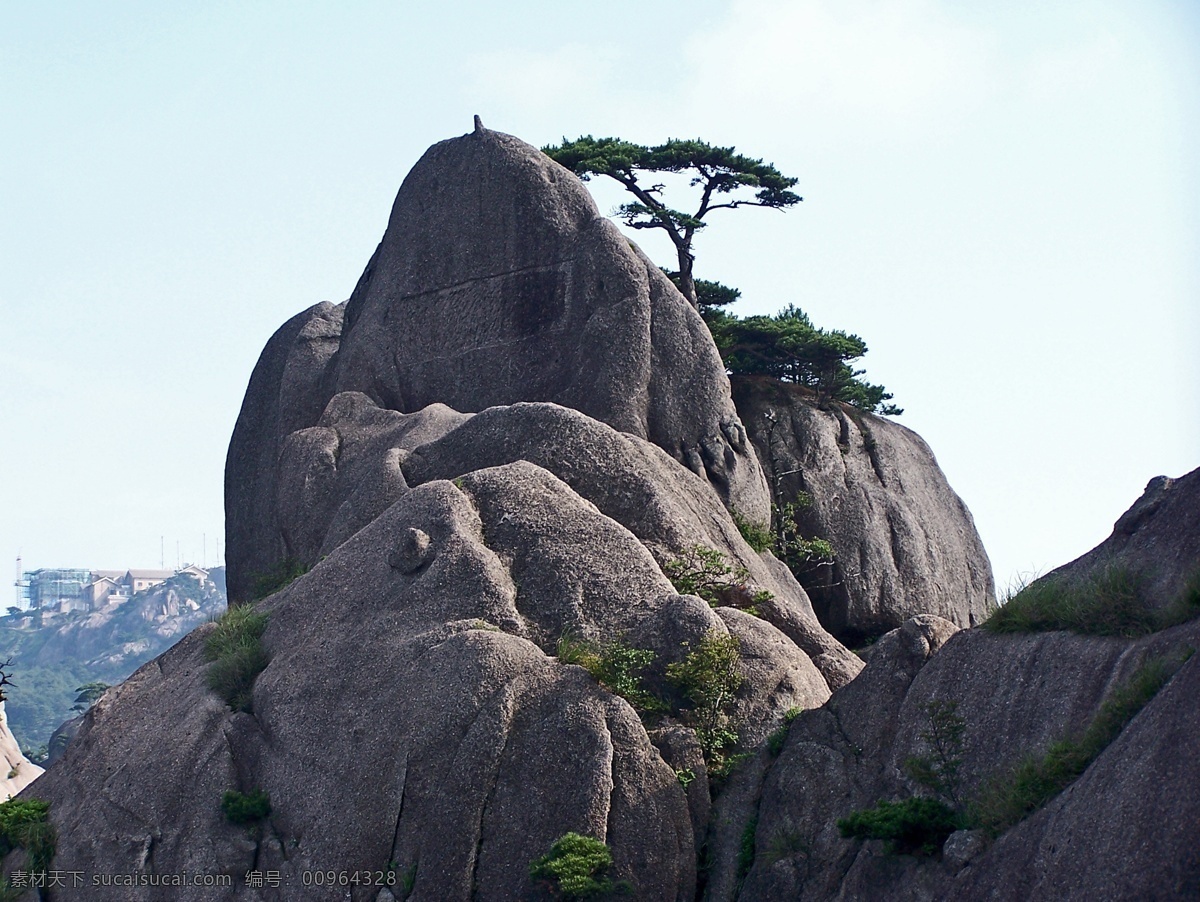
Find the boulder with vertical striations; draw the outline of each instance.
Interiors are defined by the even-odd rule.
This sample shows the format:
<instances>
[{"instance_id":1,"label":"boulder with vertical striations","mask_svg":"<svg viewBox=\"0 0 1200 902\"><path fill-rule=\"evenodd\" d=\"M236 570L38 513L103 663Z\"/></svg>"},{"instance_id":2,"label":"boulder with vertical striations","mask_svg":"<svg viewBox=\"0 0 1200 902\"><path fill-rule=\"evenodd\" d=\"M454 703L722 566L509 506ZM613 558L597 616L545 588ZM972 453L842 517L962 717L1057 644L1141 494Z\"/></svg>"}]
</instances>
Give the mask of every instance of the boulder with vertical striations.
<instances>
[{"instance_id":1,"label":"boulder with vertical striations","mask_svg":"<svg viewBox=\"0 0 1200 902\"><path fill-rule=\"evenodd\" d=\"M891 421L844 405L817 406L802 388L767 378L733 377L733 394L770 481L777 481L782 500L805 498L797 517L806 536L827 539L836 554L835 566L814 568L803 580L823 626L851 646L872 639L923 613L936 615L965 628L983 621L995 605L991 565L967 507L949 485L928 446L916 433Z\"/></svg>"}]
</instances>

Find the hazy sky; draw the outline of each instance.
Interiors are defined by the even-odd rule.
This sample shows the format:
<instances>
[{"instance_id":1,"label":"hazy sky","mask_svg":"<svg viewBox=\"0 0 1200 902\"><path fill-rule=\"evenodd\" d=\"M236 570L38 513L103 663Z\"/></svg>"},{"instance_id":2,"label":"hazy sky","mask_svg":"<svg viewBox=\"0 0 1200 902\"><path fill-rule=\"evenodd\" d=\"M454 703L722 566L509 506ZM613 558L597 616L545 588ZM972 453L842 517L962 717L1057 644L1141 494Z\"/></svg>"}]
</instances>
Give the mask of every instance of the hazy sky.
<instances>
[{"instance_id":1,"label":"hazy sky","mask_svg":"<svg viewBox=\"0 0 1200 902\"><path fill-rule=\"evenodd\" d=\"M223 537L222 482L225 451L250 372L265 341L285 319L320 300L344 301L381 236L399 182L429 144L470 130L472 114L537 146L590 132L644 142L696 136L765 158L797 179L805 202L787 213L755 209L716 214L698 242L697 274L742 288L742 315L798 304L820 325L857 332L868 341L867 378L887 385L973 512L1002 589L1016 573L1049 570L1094 546L1155 474L1180 475L1200 465L1200 9L1194 2L951 3L778 0L571 3L11 2L0 6L0 534L0 552L29 566L156 567L160 557L213 564ZM636 237L659 263L673 262L667 244ZM605 211L622 199L609 189L597 194Z\"/></svg>"}]
</instances>

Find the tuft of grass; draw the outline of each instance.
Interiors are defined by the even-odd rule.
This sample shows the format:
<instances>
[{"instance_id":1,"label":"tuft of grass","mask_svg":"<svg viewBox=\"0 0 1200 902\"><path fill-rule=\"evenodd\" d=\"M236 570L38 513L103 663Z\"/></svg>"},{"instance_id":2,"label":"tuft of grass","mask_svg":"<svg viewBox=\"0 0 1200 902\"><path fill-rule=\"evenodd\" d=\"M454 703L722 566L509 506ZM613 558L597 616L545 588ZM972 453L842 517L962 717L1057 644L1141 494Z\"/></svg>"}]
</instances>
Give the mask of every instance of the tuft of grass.
<instances>
[{"instance_id":1,"label":"tuft of grass","mask_svg":"<svg viewBox=\"0 0 1200 902\"><path fill-rule=\"evenodd\" d=\"M987 783L973 809L973 820L995 837L1046 804L1082 774L1087 768L1167 682L1191 654L1190 648L1182 659L1159 658L1148 661L1124 684L1111 693L1081 736L1057 741L1040 757L1032 756L1019 763L1011 772L1000 775Z\"/></svg>"},{"instance_id":2,"label":"tuft of grass","mask_svg":"<svg viewBox=\"0 0 1200 902\"><path fill-rule=\"evenodd\" d=\"M1180 595L1165 609L1153 609L1145 600L1141 578L1127 567L1113 564L1080 584L1049 576L1014 591L984 624L985 628L998 633L1022 633L1057 630L1069 630L1080 634L1136 638L1181 624L1200 616L1200 569L1188 578Z\"/></svg>"},{"instance_id":3,"label":"tuft of grass","mask_svg":"<svg viewBox=\"0 0 1200 902\"><path fill-rule=\"evenodd\" d=\"M932 855L937 853L948 836L963 826L962 818L949 806L935 798L915 797L898 802L881 801L873 808L854 812L836 823L843 838L885 839L892 854Z\"/></svg>"},{"instance_id":4,"label":"tuft of grass","mask_svg":"<svg viewBox=\"0 0 1200 902\"><path fill-rule=\"evenodd\" d=\"M739 881L743 880L750 871L753 865L755 857L757 831L759 818L756 813L748 821L741 836L737 864L737 877Z\"/></svg>"},{"instance_id":5,"label":"tuft of grass","mask_svg":"<svg viewBox=\"0 0 1200 902\"><path fill-rule=\"evenodd\" d=\"M1186 580L1183 588L1179 595L1171 605L1160 613L1161 628L1166 628L1187 622L1200 615L1200 567L1190 574Z\"/></svg>"},{"instance_id":6,"label":"tuft of grass","mask_svg":"<svg viewBox=\"0 0 1200 902\"><path fill-rule=\"evenodd\" d=\"M1110 566L1081 583L1051 576L1036 581L1016 592L984 623L984 628L997 633L1022 633L1061 630L1069 630L1080 634L1134 638L1152 633L1160 628L1159 619L1144 601L1139 578L1126 567Z\"/></svg>"},{"instance_id":7,"label":"tuft of grass","mask_svg":"<svg viewBox=\"0 0 1200 902\"><path fill-rule=\"evenodd\" d=\"M211 663L206 677L209 688L223 698L234 711L250 711L254 681L269 663L269 658L260 641L267 625L267 617L249 605L232 605L216 622L216 628L207 636L205 644L205 658Z\"/></svg>"},{"instance_id":8,"label":"tuft of grass","mask_svg":"<svg viewBox=\"0 0 1200 902\"><path fill-rule=\"evenodd\" d=\"M772 757L777 757L783 749L788 735L788 726L785 724L776 728L769 736L767 741L767 745L769 753Z\"/></svg>"},{"instance_id":9,"label":"tuft of grass","mask_svg":"<svg viewBox=\"0 0 1200 902\"><path fill-rule=\"evenodd\" d=\"M283 559L266 571L254 574L251 580L251 600L256 601L267 597L279 591L301 576L308 572L309 567L297 559L289 557Z\"/></svg>"},{"instance_id":10,"label":"tuft of grass","mask_svg":"<svg viewBox=\"0 0 1200 902\"><path fill-rule=\"evenodd\" d=\"M234 790L228 791L224 794L221 806L226 819L233 824L243 825L257 822L268 817L272 810L268 794L259 788L247 794Z\"/></svg>"}]
</instances>

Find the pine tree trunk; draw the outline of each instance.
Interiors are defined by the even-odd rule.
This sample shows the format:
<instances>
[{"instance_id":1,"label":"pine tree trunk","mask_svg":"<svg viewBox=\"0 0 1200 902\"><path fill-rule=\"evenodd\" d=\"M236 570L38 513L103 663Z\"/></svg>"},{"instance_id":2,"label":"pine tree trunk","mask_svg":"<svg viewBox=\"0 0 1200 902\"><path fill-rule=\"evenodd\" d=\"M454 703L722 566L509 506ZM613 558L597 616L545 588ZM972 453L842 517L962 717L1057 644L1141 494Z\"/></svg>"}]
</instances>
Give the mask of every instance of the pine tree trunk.
<instances>
[{"instance_id":1,"label":"pine tree trunk","mask_svg":"<svg viewBox=\"0 0 1200 902\"><path fill-rule=\"evenodd\" d=\"M694 259L688 250L679 247L678 253L679 265L679 287L681 292L696 310L699 310L697 294L692 274Z\"/></svg>"}]
</instances>

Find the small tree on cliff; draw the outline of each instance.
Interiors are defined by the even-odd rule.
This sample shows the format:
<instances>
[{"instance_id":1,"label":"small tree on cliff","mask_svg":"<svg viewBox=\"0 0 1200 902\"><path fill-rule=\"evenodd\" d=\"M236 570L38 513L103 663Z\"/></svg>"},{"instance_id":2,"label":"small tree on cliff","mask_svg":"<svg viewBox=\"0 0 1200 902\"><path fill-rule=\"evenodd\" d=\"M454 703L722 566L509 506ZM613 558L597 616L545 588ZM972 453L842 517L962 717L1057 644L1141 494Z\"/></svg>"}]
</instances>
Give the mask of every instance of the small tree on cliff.
<instances>
[{"instance_id":1,"label":"small tree on cliff","mask_svg":"<svg viewBox=\"0 0 1200 902\"><path fill-rule=\"evenodd\" d=\"M715 210L751 206L785 209L803 199L789 190L798 180L784 176L771 164L736 153L733 147L715 147L702 141L672 139L653 148L616 139L585 136L573 141L563 140L563 144L542 148L546 154L587 181L592 175L605 175L617 181L637 199L618 208L617 214L632 229L663 229L676 248L679 268L675 283L692 304L698 307L697 289L693 274L694 256L692 248L696 232L705 226L704 218ZM663 184L645 184L638 180L641 173L689 173L691 186L702 191L694 212L689 213L669 207L662 201ZM753 194L734 194L744 189Z\"/></svg>"}]
</instances>

